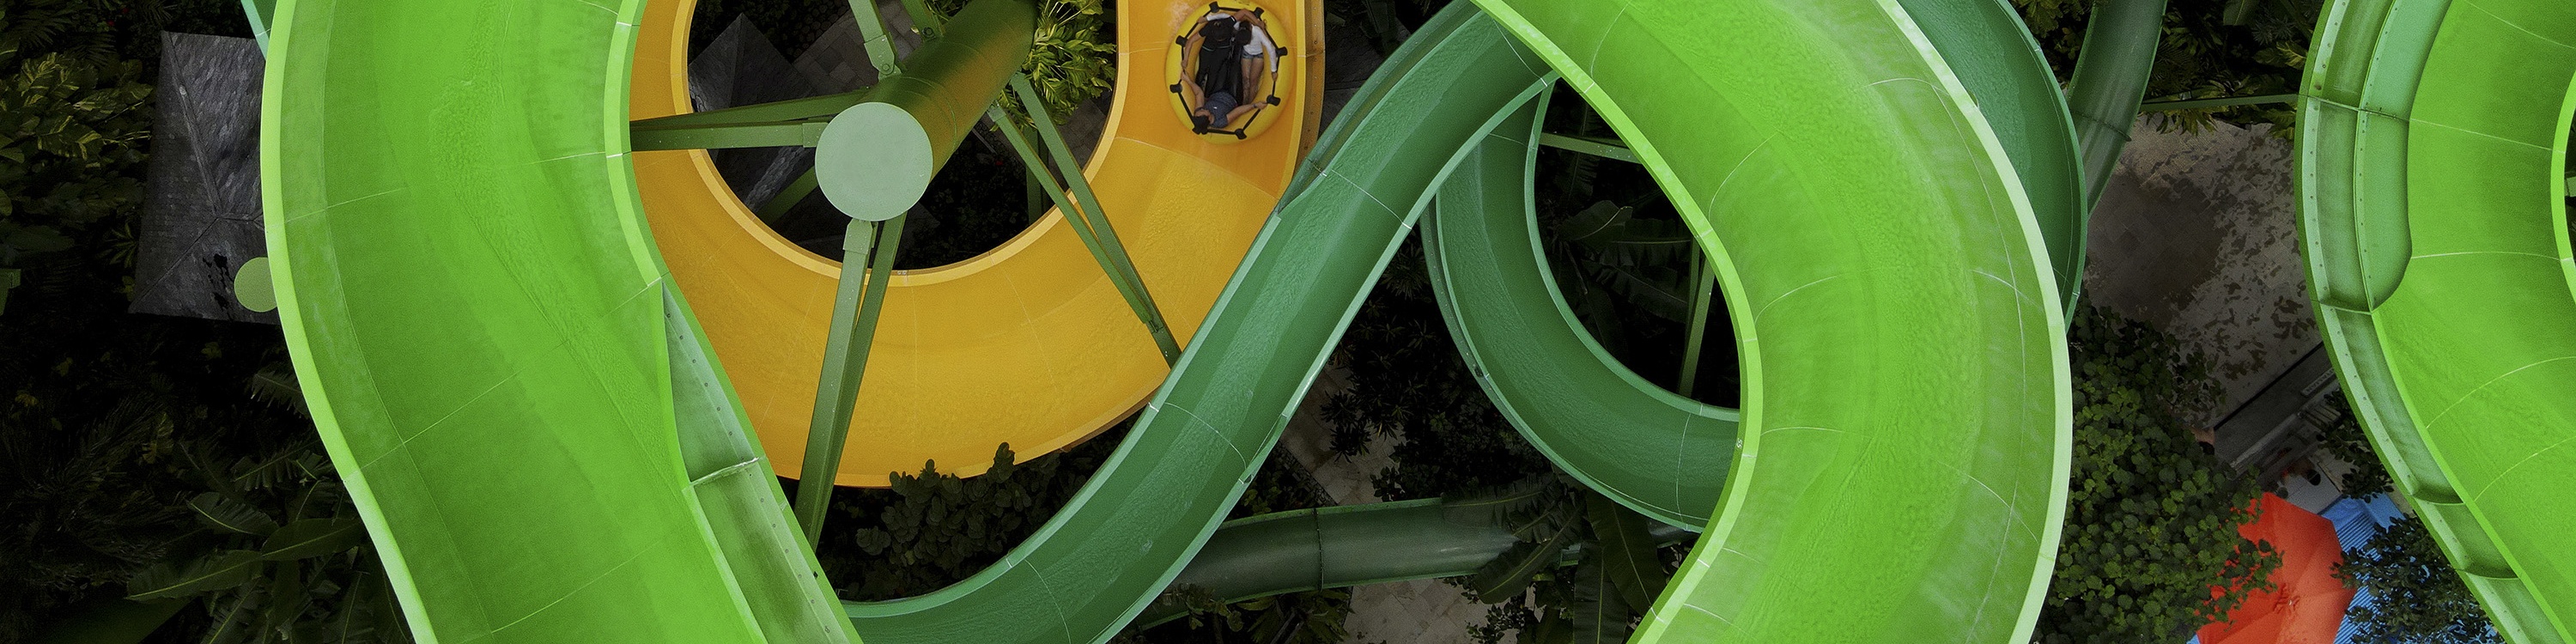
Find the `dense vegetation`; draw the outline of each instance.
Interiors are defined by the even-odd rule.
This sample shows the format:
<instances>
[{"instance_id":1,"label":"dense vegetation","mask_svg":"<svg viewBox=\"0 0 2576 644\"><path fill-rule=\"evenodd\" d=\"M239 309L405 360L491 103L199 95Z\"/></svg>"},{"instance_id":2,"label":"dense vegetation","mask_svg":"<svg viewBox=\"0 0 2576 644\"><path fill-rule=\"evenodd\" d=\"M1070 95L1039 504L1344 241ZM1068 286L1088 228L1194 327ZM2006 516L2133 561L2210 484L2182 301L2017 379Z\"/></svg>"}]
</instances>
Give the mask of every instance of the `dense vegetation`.
<instances>
[{"instance_id":1,"label":"dense vegetation","mask_svg":"<svg viewBox=\"0 0 2576 644\"><path fill-rule=\"evenodd\" d=\"M9 292L0 323L0 501L0 515L13 518L0 546L0 641L18 641L54 620L130 604L128 594L153 602L146 615L177 614L158 636L163 641L224 641L298 634L306 641L380 641L379 633L398 638L380 573L355 531L355 514L293 402L279 337L274 327L128 314L144 168L153 123L152 92L162 30L247 36L239 3L229 0L0 0L0 161L0 270L15 270L25 283Z\"/></svg>"},{"instance_id":2,"label":"dense vegetation","mask_svg":"<svg viewBox=\"0 0 2576 644\"><path fill-rule=\"evenodd\" d=\"M2336 572L2347 586L2375 598L2369 607L2355 606L2348 616L2360 640L2393 644L2486 644L2503 642L2485 612L2418 517L2409 515L2393 522L2359 548L2346 550ZM2354 467L2339 479L2346 496L2361 498L2387 493L2403 504L2405 499L2396 496L2391 478L2354 415L2346 412L2349 402L2338 392L2325 404L2334 414L2314 421L2324 429L2319 437L2321 450Z\"/></svg>"},{"instance_id":3,"label":"dense vegetation","mask_svg":"<svg viewBox=\"0 0 2576 644\"><path fill-rule=\"evenodd\" d=\"M2323 0L2167 0L2165 27L2146 96L2148 101L2292 94L2305 66L2308 46ZM2062 81L2070 77L2082 48L2086 21L2098 0L2013 0ZM2173 112L2175 120L2163 122L2197 128L2218 120L2243 125L2271 123L2286 135L2295 125L2295 112L2288 103Z\"/></svg>"},{"instance_id":4,"label":"dense vegetation","mask_svg":"<svg viewBox=\"0 0 2576 644\"><path fill-rule=\"evenodd\" d=\"M2057 565L2034 640L2043 644L2110 641L2163 641L2223 617L2253 591L2269 588L2268 577L2280 560L2266 543L2244 541L2235 529L2257 518L2245 510L2261 492L2247 473L2232 470L2201 450L2181 414L2217 392L2199 356L2183 353L2170 335L2096 308L2082 307L2075 314L2068 334L2076 400L2074 459L2069 504ZM2227 589L2213 598L2212 587Z\"/></svg>"}]
</instances>

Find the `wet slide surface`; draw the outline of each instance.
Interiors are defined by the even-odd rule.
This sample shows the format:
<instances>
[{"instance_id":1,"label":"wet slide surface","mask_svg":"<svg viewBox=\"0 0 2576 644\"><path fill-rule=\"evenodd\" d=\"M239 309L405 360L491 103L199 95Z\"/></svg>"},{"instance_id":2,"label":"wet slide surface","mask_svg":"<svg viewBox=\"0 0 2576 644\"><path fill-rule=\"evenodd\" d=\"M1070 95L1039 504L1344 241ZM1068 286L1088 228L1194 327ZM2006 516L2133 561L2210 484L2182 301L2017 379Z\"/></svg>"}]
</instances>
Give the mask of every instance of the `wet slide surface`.
<instances>
[{"instance_id":1,"label":"wet slide surface","mask_svg":"<svg viewBox=\"0 0 2576 644\"><path fill-rule=\"evenodd\" d=\"M1490 397L1526 438L1563 469L1634 510L1673 525L1696 529L1709 522L1737 444L1737 410L1714 408L1667 392L1625 368L1585 331L1553 284L1526 197L1529 171L1503 164L1486 173L1459 173L1443 189L1440 212L1425 237L1438 293L1452 334ZM1993 128L2033 205L2060 284L2070 283L2080 270L2084 218L2073 131L2054 77L2013 9L2003 1L1939 2L1907 2L1925 33L1976 99L1976 110Z\"/></svg>"},{"instance_id":2,"label":"wet slide surface","mask_svg":"<svg viewBox=\"0 0 2576 644\"><path fill-rule=\"evenodd\" d=\"M2015 641L2027 639L2054 557L2068 465L2070 414L2059 295L2027 196L1995 135L1911 21L1895 3L1762 1L1585 3L1479 0L1584 95L1655 173L1719 268L1744 363L1745 434L1716 517L1638 635L1639 641Z\"/></svg>"},{"instance_id":3,"label":"wet slide surface","mask_svg":"<svg viewBox=\"0 0 2576 644\"><path fill-rule=\"evenodd\" d=\"M1021 461L1076 444L1133 413L1162 383L1169 370L1146 329L1060 214L1052 209L1023 233L984 255L949 266L897 272L891 280L837 478L839 485L885 486L890 472L916 472L933 459L943 472L971 476L989 468L997 445L1008 443ZM1309 0L1264 2L1269 28L1291 52L1282 62L1279 93L1287 109L1260 137L1222 144L1204 139L1173 113L1161 69L1175 29L1206 3L1189 0L1138 0L1118 3L1119 74L1103 136L1085 170L1117 233L1178 340L1186 344L1281 195L1319 114L1322 35L1319 9ZM704 150L637 152L633 164L652 231L679 287L688 293L780 475L798 477L840 269L839 262L799 248L767 227L726 185ZM690 112L685 64L694 0L649 0L635 54L632 119Z\"/></svg>"},{"instance_id":4,"label":"wet slide surface","mask_svg":"<svg viewBox=\"0 0 2576 644\"><path fill-rule=\"evenodd\" d=\"M2338 0L2326 8L2303 90L2300 185L2302 239L2316 308L2351 401L2392 474L2503 634L2520 644L2576 642L2576 508L2567 499L2576 486L2576 364L2576 310L2563 200L2570 80L2576 73L2576 6L2555 0Z\"/></svg>"},{"instance_id":5,"label":"wet slide surface","mask_svg":"<svg viewBox=\"0 0 2576 644\"><path fill-rule=\"evenodd\" d=\"M644 642L847 641L847 633L756 447L742 433L728 393L696 342L645 231L625 158L625 62L640 4L545 0L391 2L285 1L270 43L262 147L265 208L286 336L320 435L362 515L416 636L428 642Z\"/></svg>"}]
</instances>

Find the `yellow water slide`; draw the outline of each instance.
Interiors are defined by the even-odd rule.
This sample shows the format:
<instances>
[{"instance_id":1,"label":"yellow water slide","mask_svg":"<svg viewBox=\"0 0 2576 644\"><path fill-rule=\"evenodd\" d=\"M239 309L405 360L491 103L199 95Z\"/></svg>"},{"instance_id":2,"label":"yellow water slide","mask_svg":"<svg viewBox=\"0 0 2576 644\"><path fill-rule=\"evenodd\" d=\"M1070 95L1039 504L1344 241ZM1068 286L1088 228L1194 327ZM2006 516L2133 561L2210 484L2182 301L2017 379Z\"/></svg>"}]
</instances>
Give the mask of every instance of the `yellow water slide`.
<instances>
[{"instance_id":1,"label":"yellow water slide","mask_svg":"<svg viewBox=\"0 0 2576 644\"><path fill-rule=\"evenodd\" d=\"M1007 442L1022 461L1076 444L1136 410L1169 373L1150 335L1058 211L1051 211L1004 245L964 262L896 273L890 283L837 479L842 486L886 486L891 472L916 470L931 459L945 472L971 476L988 469L996 446ZM1275 88L1286 109L1272 126L1241 142L1202 137L1174 113L1163 68L1175 36L1208 7L1203 0L1122 0L1118 5L1119 72L1102 139L1084 171L1176 338L1185 344L1228 281L1278 199L1320 124L1323 37L1320 0L1272 0L1262 3L1274 38L1287 50ZM633 164L652 232L678 286L688 296L780 475L799 474L841 264L798 247L769 228L727 187L705 150L636 152ZM631 95L633 120L690 112L685 64L695 0L652 0L639 31Z\"/></svg>"}]
</instances>

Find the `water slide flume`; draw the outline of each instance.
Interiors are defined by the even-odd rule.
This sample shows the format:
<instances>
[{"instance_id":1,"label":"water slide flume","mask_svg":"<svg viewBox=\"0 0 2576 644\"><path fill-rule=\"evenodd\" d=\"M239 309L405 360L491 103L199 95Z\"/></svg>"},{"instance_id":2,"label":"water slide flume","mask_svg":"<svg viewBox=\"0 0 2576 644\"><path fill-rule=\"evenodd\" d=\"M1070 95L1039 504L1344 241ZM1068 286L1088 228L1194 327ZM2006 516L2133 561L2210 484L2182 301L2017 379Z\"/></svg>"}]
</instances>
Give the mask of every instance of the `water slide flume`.
<instances>
[{"instance_id":1,"label":"water slide flume","mask_svg":"<svg viewBox=\"0 0 2576 644\"><path fill-rule=\"evenodd\" d=\"M1504 118L1562 74L1606 115L1678 202L1721 272L1747 363L1746 436L1713 524L1641 637L1762 641L2003 641L2029 630L2062 502L2067 411L2057 296L2025 197L1994 137L1894 3L1736 0L1709 7L1659 3L1591 7L1454 4L1399 51L1312 155L1119 450L1068 507L990 570L928 596L847 609L868 641L1101 642L1140 612L1215 531L1393 249L1475 143L1528 147L1527 126ZM710 191L688 152L624 164L623 59L639 6L608 12L588 3L351 3L299 0L282 8L267 110L271 226L299 369L335 461L348 476L413 623L433 640L793 641L831 608L796 542L776 493L713 486L764 477L759 456L707 387L726 335L685 343L689 310L669 290L637 203ZM738 202L711 218L650 224L662 236L778 242L744 234ZM584 53L529 67L502 53L531 42ZM674 265L738 257L700 247L665 245ZM707 295L767 290L684 288L708 318ZM1045 224L996 257L1034 252ZM1127 152L1204 170L1181 157L1130 146ZM1492 156L1471 171L1527 170ZM1748 33L1721 43L1688 34Z\"/></svg>"},{"instance_id":2,"label":"water slide flume","mask_svg":"<svg viewBox=\"0 0 2576 644\"><path fill-rule=\"evenodd\" d=\"M642 4L504 0L416 2L282 2L270 43L262 135L264 209L286 339L320 435L372 537L413 631L422 641L555 642L570 641L821 642L854 640L735 406L647 236L625 156L624 87L631 32ZM546 46L545 64L529 65L530 44Z\"/></svg>"},{"instance_id":3,"label":"water slide flume","mask_svg":"<svg viewBox=\"0 0 2576 644\"><path fill-rule=\"evenodd\" d=\"M2576 309L2565 206L2571 76L2576 78L2576 5L2557 0L2336 0L2323 13L2301 93L2298 187L2303 248L2320 325L2354 408L2393 478L2504 636L2518 644L2576 643L2576 516L2566 500L2576 485L2576 352Z\"/></svg>"},{"instance_id":4,"label":"water slide flume","mask_svg":"<svg viewBox=\"0 0 2576 644\"><path fill-rule=\"evenodd\" d=\"M1708 523L1737 444L1737 410L1710 407L1664 390L1624 367L1585 331L1553 284L1527 202L1528 169L1513 177L1507 163L1490 176L1462 175L1443 188L1440 211L1425 237L1435 287L1449 328L1489 396L1519 431L1557 465L1622 504L1665 523L1694 529ZM2001 0L1968 2L1912 0L1904 6L1975 100L1973 113L1989 122L2028 195L2060 284L2075 278L2083 231L2082 180L2066 106L2048 66L2012 8Z\"/></svg>"}]
</instances>

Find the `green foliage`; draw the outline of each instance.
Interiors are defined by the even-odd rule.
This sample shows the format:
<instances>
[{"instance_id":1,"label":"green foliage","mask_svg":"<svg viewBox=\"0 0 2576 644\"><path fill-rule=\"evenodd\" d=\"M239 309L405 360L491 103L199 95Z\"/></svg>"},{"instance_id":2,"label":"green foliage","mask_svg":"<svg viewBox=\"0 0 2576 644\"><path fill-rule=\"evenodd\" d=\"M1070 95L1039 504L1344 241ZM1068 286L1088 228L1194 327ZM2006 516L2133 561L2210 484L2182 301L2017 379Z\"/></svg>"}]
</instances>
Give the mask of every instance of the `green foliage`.
<instances>
[{"instance_id":1,"label":"green foliage","mask_svg":"<svg viewBox=\"0 0 2576 644\"><path fill-rule=\"evenodd\" d=\"M2308 423L2321 429L2318 439L2320 450L2353 466L2353 470L2341 477L2340 486L2346 496L2365 498L2377 493L2394 492L2392 479L2355 415L2349 411L2349 402L2344 392L2338 390L2306 414Z\"/></svg>"},{"instance_id":2,"label":"green foliage","mask_svg":"<svg viewBox=\"0 0 2576 644\"><path fill-rule=\"evenodd\" d=\"M1105 0L1038 0L1039 18L1036 37L1028 59L1021 66L1057 123L1065 123L1075 108L1113 88L1117 73L1116 18ZM965 6L967 0L930 0L931 9L943 15L953 15ZM1015 105L1007 108L1016 118L1027 119Z\"/></svg>"},{"instance_id":3,"label":"green foliage","mask_svg":"<svg viewBox=\"0 0 2576 644\"><path fill-rule=\"evenodd\" d=\"M2350 618L2358 630L2358 640L2391 644L2499 644L2503 642L2479 604L2446 559L2420 519L2408 515L2382 530L2361 548L2347 552L2345 560L2337 565L2337 573L2348 587L2369 593L2375 600L2372 606L2354 608Z\"/></svg>"},{"instance_id":4,"label":"green foliage","mask_svg":"<svg viewBox=\"0 0 2576 644\"><path fill-rule=\"evenodd\" d=\"M22 60L9 51L0 54L0 141L0 266L16 265L29 256L68 250L76 244L71 236L112 215L132 213L139 205L144 187L139 177L149 125L147 104L152 88L138 81L140 62L89 63L54 52Z\"/></svg>"},{"instance_id":5,"label":"green foliage","mask_svg":"<svg viewBox=\"0 0 2576 644\"><path fill-rule=\"evenodd\" d=\"M2350 617L2363 641L2397 644L2481 644L2501 642L2487 616L2418 518L2410 516L2398 519L2358 549L2348 550L2336 569L2346 586L2378 598L2371 607L2356 607ZM2319 449L2354 467L2340 479L2346 496L2364 498L2381 493L2395 494L2391 478L2354 414L2350 413L2345 393L2337 391L2307 420L2320 428Z\"/></svg>"},{"instance_id":6,"label":"green foliage","mask_svg":"<svg viewBox=\"0 0 2576 644\"><path fill-rule=\"evenodd\" d=\"M1178 588L1166 595L1181 602L1189 614L1164 627L1141 632L1131 630L1113 641L1123 644L1148 644L1154 642L1235 642L1275 644L1339 644L1349 637L1345 622L1349 608L1349 594L1335 589L1267 596L1229 605L1210 595L1206 589L1192 586Z\"/></svg>"},{"instance_id":7,"label":"green foliage","mask_svg":"<svg viewBox=\"0 0 2576 644\"><path fill-rule=\"evenodd\" d=\"M2233 97L2295 93L2322 0L2168 0L2164 31L2148 91L2147 100ZM2070 76L2081 50L2085 26L2096 0L2013 0L2062 81ZM2167 124L2190 128L2205 127L2215 119L2243 124L2272 123L2285 135L2295 124L2295 111L2287 103L2172 112Z\"/></svg>"},{"instance_id":8,"label":"green foliage","mask_svg":"<svg viewBox=\"0 0 2576 644\"><path fill-rule=\"evenodd\" d=\"M937 470L935 463L926 463L920 473L894 473L890 490L843 490L834 494L831 521L817 550L818 558L845 598L867 601L895 599L923 594L962 580L989 565L1036 530L1079 489L1118 440L1114 432L1073 449L1017 463L1008 445L999 446L987 474L962 479Z\"/></svg>"},{"instance_id":9,"label":"green foliage","mask_svg":"<svg viewBox=\"0 0 2576 644\"><path fill-rule=\"evenodd\" d=\"M364 582L381 574L361 544L354 511L310 437L309 422L241 395L244 379L283 354L275 329L267 327L128 315L134 220L140 205L152 87L141 82L158 52L157 27L187 24L170 13L173 7L229 6L231 13L204 11L241 31L238 3L17 0L0 2L0 260L26 279L0 328L0 393L0 510L16 527L0 536L0 576L0 640L17 640L68 606L109 596L197 600L203 611L182 615L164 632L202 633L212 642L304 636L301 641L379 641L404 635L383 584Z\"/></svg>"},{"instance_id":10,"label":"green foliage","mask_svg":"<svg viewBox=\"0 0 2576 644\"><path fill-rule=\"evenodd\" d=\"M1042 0L1040 23L1034 47L1022 68L1044 101L1047 109L1058 123L1066 122L1072 112L1083 103L1112 89L1116 78L1117 45L1113 21L1102 0Z\"/></svg>"},{"instance_id":11,"label":"green foliage","mask_svg":"<svg viewBox=\"0 0 2576 644\"><path fill-rule=\"evenodd\" d=\"M2091 307L2077 314L2069 332L2075 399L2074 458L2069 505L2054 577L2039 621L2037 643L2174 640L2179 632L2218 620L2256 590L2266 589L2280 558L2265 542L2245 542L2236 528L2257 518L2246 511L2260 492L2251 480L2201 451L2178 414L2216 391L2198 357L2181 351L2173 338L2144 325ZM2227 589L2213 597L2212 587Z\"/></svg>"},{"instance_id":12,"label":"green foliage","mask_svg":"<svg viewBox=\"0 0 2576 644\"><path fill-rule=\"evenodd\" d=\"M1542 239L1559 294L1595 341L1632 371L1666 389L1676 388L1691 315L1701 257L1691 232L1644 166L1549 147L1540 151L1533 194ZM1712 404L1731 406L1740 403L1740 375L1722 293L1711 293L1709 326L1703 331L1703 350L1693 397ZM1546 117L1547 130L1582 136L1610 136L1610 128L1568 87L1560 85Z\"/></svg>"},{"instance_id":13,"label":"green foliage","mask_svg":"<svg viewBox=\"0 0 2576 644\"><path fill-rule=\"evenodd\" d=\"M1401 247L1356 315L1330 361L1350 372L1352 387L1324 401L1321 417L1334 427L1333 448L1343 454L1358 454L1374 436L1394 440L1389 454L1396 464L1371 478L1379 497L1389 500L1434 497L1457 492L1504 487L1554 468L1501 417L1458 355L1432 293L1420 246L1410 242Z\"/></svg>"}]
</instances>

